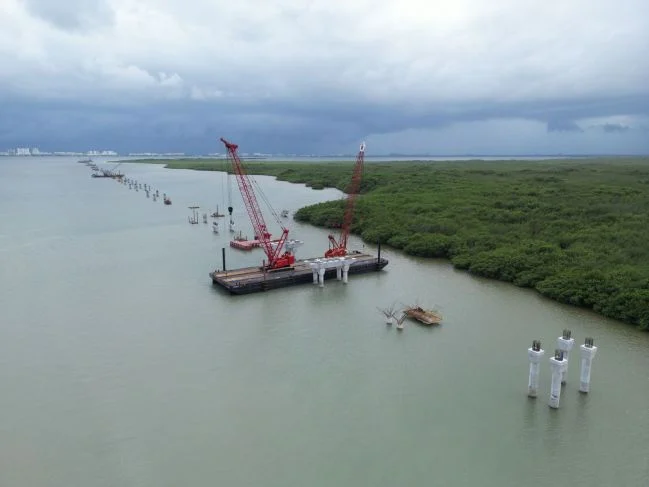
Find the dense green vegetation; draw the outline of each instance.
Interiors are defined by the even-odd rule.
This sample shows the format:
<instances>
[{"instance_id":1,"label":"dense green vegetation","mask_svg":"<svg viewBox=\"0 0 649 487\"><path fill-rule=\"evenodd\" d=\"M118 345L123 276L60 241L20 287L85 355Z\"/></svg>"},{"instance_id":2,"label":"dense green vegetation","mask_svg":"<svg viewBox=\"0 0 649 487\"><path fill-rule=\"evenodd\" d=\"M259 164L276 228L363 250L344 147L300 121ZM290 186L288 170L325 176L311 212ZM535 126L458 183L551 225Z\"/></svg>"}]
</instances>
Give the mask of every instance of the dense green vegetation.
<instances>
[{"instance_id":1,"label":"dense green vegetation","mask_svg":"<svg viewBox=\"0 0 649 487\"><path fill-rule=\"evenodd\" d=\"M593 309L601 314L649 329L649 157L581 160L523 162L519 161L430 163L422 162L367 163L352 230L368 242L380 241L415 256L449 258L455 266L476 274L536 289L544 295L559 301ZM283 180L304 183L315 188L334 187L345 190L353 168L351 162L314 164L249 162L247 166L251 173L274 175ZM321 226L336 227L342 219L343 201L338 200L302 208L296 214L296 219ZM223 170L223 161L173 161L168 167Z\"/></svg>"}]
</instances>

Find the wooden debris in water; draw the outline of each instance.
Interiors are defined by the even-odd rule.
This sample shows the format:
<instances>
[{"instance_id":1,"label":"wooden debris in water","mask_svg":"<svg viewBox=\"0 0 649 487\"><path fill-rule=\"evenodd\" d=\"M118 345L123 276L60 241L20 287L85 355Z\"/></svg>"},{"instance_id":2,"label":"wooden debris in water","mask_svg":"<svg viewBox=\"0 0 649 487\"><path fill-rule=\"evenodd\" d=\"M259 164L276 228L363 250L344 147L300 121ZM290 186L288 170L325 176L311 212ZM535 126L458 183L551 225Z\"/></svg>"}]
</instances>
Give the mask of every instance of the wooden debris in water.
<instances>
[{"instance_id":1,"label":"wooden debris in water","mask_svg":"<svg viewBox=\"0 0 649 487\"><path fill-rule=\"evenodd\" d=\"M426 325L435 325L440 324L442 320L442 316L437 312L433 310L428 310L423 308L419 306L409 306L404 309L404 314L410 318L414 319Z\"/></svg>"}]
</instances>

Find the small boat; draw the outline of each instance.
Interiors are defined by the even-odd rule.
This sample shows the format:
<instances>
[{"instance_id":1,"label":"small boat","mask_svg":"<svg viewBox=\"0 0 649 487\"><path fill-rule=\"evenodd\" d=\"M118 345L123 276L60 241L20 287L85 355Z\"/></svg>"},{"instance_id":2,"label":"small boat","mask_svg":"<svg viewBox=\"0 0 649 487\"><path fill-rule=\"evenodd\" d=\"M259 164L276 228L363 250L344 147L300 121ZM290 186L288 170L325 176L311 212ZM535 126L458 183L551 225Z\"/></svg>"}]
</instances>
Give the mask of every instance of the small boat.
<instances>
[{"instance_id":1,"label":"small boat","mask_svg":"<svg viewBox=\"0 0 649 487\"><path fill-rule=\"evenodd\" d=\"M288 210L284 209L281 213L281 217L286 218L288 218L289 214Z\"/></svg>"},{"instance_id":2,"label":"small boat","mask_svg":"<svg viewBox=\"0 0 649 487\"><path fill-rule=\"evenodd\" d=\"M442 316L436 312L432 310L426 310L418 306L411 306L404 309L404 314L409 317L418 321L426 325L435 325L439 324L442 320Z\"/></svg>"},{"instance_id":3,"label":"small boat","mask_svg":"<svg viewBox=\"0 0 649 487\"><path fill-rule=\"evenodd\" d=\"M170 199L171 198L165 197L164 200L163 199L165 205L171 205L172 203ZM137 191L137 188L136 189Z\"/></svg>"},{"instance_id":4,"label":"small boat","mask_svg":"<svg viewBox=\"0 0 649 487\"><path fill-rule=\"evenodd\" d=\"M216 211L211 214L212 219L213 218L217 218L224 217L225 215L220 213L218 205L217 204Z\"/></svg>"}]
</instances>

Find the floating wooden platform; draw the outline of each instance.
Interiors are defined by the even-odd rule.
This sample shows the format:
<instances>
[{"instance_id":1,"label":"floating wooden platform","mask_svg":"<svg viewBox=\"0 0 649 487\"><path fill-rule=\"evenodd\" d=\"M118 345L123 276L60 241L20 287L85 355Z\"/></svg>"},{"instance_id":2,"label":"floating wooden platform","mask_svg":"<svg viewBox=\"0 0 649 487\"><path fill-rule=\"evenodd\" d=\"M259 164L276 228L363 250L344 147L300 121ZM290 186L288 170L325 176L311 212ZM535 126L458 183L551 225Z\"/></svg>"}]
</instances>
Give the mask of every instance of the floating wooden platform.
<instances>
[{"instance_id":1,"label":"floating wooden platform","mask_svg":"<svg viewBox=\"0 0 649 487\"><path fill-rule=\"evenodd\" d=\"M258 240L230 240L230 246L237 249L242 250L251 250L257 248L261 246L261 242Z\"/></svg>"},{"instance_id":2,"label":"floating wooden platform","mask_svg":"<svg viewBox=\"0 0 649 487\"><path fill-rule=\"evenodd\" d=\"M215 271L210 273L213 283L220 286L232 294L246 294L264 291L306 283L313 283L313 272L308 261L313 261L314 259L296 261L293 267L265 272L259 267L250 267L224 271ZM388 259L361 253L349 255L355 259L349 266L349 275L378 271L382 270L388 263ZM336 279L337 271L334 267L325 271L325 279Z\"/></svg>"},{"instance_id":3,"label":"floating wooden platform","mask_svg":"<svg viewBox=\"0 0 649 487\"><path fill-rule=\"evenodd\" d=\"M242 250L248 251L262 246L262 241L254 239L253 240L239 239L235 239L230 241L230 246L237 249ZM272 242L279 242L279 240L272 240Z\"/></svg>"},{"instance_id":4,"label":"floating wooden platform","mask_svg":"<svg viewBox=\"0 0 649 487\"><path fill-rule=\"evenodd\" d=\"M418 306L412 306L405 309L404 312L405 315L422 323L425 325L436 325L440 324L442 320L442 316L438 313L432 310L427 310L422 308Z\"/></svg>"}]
</instances>

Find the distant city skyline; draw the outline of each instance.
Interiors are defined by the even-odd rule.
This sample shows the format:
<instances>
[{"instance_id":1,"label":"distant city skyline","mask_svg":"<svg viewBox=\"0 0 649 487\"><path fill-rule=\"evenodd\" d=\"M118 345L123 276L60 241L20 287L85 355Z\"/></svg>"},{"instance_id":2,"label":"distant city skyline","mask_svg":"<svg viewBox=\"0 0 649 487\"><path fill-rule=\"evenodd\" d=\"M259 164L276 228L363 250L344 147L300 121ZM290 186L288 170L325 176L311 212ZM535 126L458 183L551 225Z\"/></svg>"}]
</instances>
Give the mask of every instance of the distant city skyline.
<instances>
[{"instance_id":1,"label":"distant city skyline","mask_svg":"<svg viewBox=\"0 0 649 487\"><path fill-rule=\"evenodd\" d=\"M195 152L156 152L152 151L138 152L128 152L124 153L112 150L98 150L42 151L37 147L16 147L0 152L0 156L17 156L21 157L36 156L77 156L100 157L205 157L225 158L227 154L216 152L205 153ZM392 157L433 157L437 158L444 157L454 158L461 157L550 157L603 157L607 156L616 157L649 155L649 154L615 153L515 153L492 154L472 153L449 154L435 153L407 153L393 152L391 153L380 153L376 154L366 153L366 157L370 158L375 157L379 158ZM296 157L315 158L330 157L334 158L343 157L355 157L356 153L301 153L295 152L283 153L240 152L241 157L267 157L271 158L284 157Z\"/></svg>"},{"instance_id":2,"label":"distant city skyline","mask_svg":"<svg viewBox=\"0 0 649 487\"><path fill-rule=\"evenodd\" d=\"M45 156L54 155L58 156L69 155L104 156L114 156L118 155L118 152L111 150L99 150L77 151L41 151L39 147L14 147L0 153L0 155L7 156Z\"/></svg>"}]
</instances>

